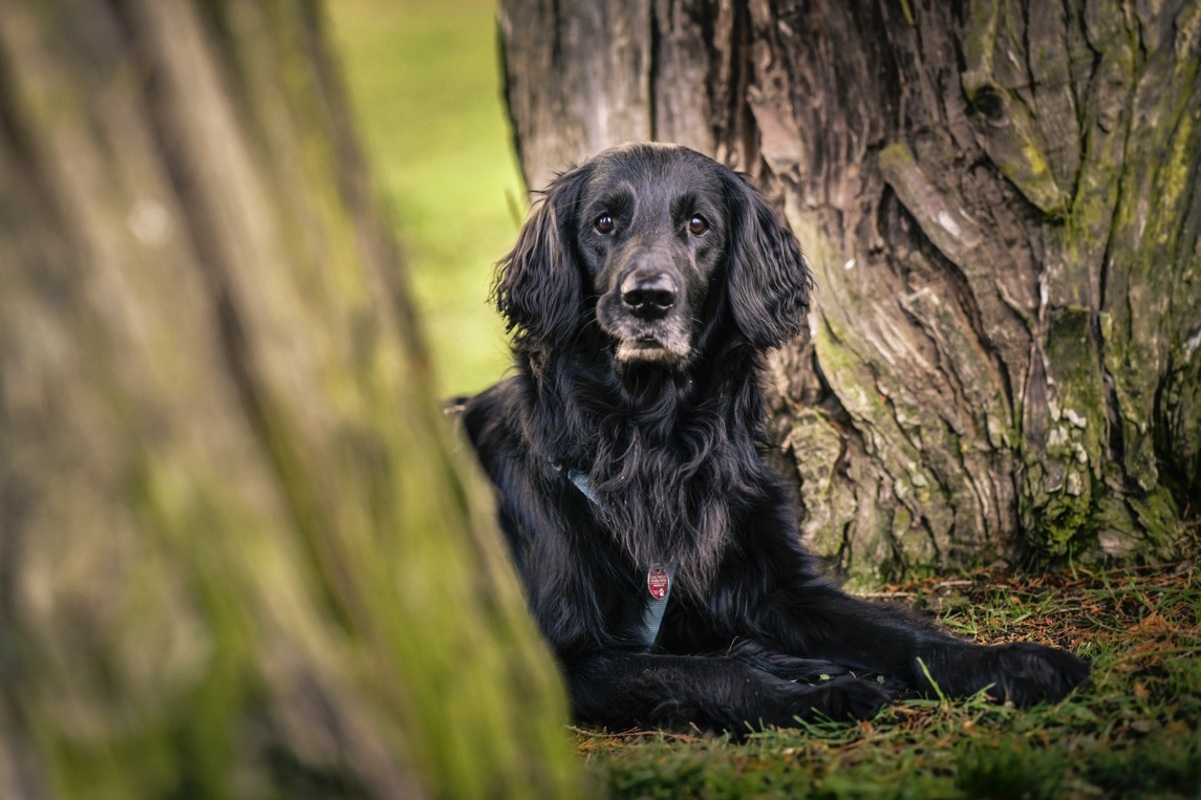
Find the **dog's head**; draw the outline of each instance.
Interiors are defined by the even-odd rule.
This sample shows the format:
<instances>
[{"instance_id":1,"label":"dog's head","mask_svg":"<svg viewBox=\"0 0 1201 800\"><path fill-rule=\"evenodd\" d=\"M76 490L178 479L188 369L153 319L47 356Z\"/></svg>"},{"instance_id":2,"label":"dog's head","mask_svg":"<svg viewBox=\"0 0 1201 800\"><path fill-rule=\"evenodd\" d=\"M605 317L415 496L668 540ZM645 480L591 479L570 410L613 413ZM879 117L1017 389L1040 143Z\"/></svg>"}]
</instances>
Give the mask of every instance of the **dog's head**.
<instances>
[{"instance_id":1,"label":"dog's head","mask_svg":"<svg viewBox=\"0 0 1201 800\"><path fill-rule=\"evenodd\" d=\"M811 278L795 239L743 177L695 151L671 145L634 144L608 150L555 180L544 192L511 253L501 263L495 295L499 309L524 340L550 347L576 341L581 328L595 322L611 344L614 358L626 364L677 365L687 362L706 327L728 314L738 332L757 350L777 345L801 331Z\"/></svg>"}]
</instances>

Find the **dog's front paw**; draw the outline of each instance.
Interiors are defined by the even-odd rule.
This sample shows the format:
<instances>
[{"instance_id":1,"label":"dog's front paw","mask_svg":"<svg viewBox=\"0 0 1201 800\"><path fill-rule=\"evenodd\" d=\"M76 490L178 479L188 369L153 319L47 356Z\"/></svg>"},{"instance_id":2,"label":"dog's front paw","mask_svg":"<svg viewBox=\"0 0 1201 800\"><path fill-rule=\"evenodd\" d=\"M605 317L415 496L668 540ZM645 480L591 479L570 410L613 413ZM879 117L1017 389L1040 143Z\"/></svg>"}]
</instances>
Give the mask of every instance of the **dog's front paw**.
<instances>
[{"instance_id":1,"label":"dog's front paw","mask_svg":"<svg viewBox=\"0 0 1201 800\"><path fill-rule=\"evenodd\" d=\"M1002 702L1009 701L1020 707L1027 707L1043 701L1058 702L1089 676L1090 664L1063 650L1030 643L1010 643L991 646L963 645L945 648L931 654L923 678L932 678L940 691L949 696L968 696L986 688L990 696Z\"/></svg>"},{"instance_id":2,"label":"dog's front paw","mask_svg":"<svg viewBox=\"0 0 1201 800\"><path fill-rule=\"evenodd\" d=\"M989 693L1001 700L1009 700L1019 707L1026 707L1043 701L1058 702L1089 676L1090 664L1063 650L1029 643L1012 643L985 648L995 685Z\"/></svg>"},{"instance_id":3,"label":"dog's front paw","mask_svg":"<svg viewBox=\"0 0 1201 800\"><path fill-rule=\"evenodd\" d=\"M890 700L889 694L877 684L848 676L834 678L814 686L803 687L787 709L786 720L781 724L790 725L793 718L812 720L824 718L840 721L868 719Z\"/></svg>"}]
</instances>

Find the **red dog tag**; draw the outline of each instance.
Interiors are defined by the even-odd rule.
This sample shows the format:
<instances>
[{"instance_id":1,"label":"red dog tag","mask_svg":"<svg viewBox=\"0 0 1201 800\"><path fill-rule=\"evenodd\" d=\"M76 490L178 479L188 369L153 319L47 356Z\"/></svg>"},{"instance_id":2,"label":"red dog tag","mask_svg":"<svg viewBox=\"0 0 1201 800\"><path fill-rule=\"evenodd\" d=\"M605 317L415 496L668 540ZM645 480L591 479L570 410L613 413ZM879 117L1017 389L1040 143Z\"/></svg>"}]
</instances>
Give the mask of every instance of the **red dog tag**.
<instances>
[{"instance_id":1,"label":"red dog tag","mask_svg":"<svg viewBox=\"0 0 1201 800\"><path fill-rule=\"evenodd\" d=\"M670 578L666 569L660 565L653 565L648 573L647 582L648 591L652 598L656 600L661 600L666 597L670 589Z\"/></svg>"}]
</instances>

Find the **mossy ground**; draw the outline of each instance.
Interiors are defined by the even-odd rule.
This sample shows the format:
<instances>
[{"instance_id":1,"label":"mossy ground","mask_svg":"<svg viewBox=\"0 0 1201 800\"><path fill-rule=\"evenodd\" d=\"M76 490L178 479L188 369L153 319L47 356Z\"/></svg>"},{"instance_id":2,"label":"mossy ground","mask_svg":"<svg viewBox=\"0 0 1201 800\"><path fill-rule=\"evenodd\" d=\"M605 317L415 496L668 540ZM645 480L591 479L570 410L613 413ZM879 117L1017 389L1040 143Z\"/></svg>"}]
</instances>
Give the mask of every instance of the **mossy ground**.
<instances>
[{"instance_id":1,"label":"mossy ground","mask_svg":"<svg viewBox=\"0 0 1201 800\"><path fill-rule=\"evenodd\" d=\"M872 720L856 724L814 724L752 735L743 742L703 734L623 733L576 730L577 746L606 795L615 798L976 797L1201 797L1201 571L1189 563L1166 567L1100 571L1077 569L1046 575L1015 576L994 572L979 572L953 578L932 578L889 588L885 595L935 614L945 626L981 642L1028 640L1065 647L1093 661L1092 679L1061 704L1024 710L992 704L982 697L961 701L905 701L886 708Z\"/></svg>"}]
</instances>

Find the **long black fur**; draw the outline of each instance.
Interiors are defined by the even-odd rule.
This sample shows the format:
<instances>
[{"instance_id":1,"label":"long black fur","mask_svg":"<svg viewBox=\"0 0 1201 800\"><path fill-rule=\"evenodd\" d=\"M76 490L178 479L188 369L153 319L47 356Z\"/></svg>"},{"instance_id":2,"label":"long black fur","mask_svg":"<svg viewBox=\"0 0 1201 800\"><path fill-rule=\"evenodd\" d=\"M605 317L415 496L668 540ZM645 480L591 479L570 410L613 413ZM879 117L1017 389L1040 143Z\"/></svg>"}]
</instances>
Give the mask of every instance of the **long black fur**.
<instances>
[{"instance_id":1,"label":"long black fur","mask_svg":"<svg viewBox=\"0 0 1201 800\"><path fill-rule=\"evenodd\" d=\"M608 151L553 181L501 266L494 298L514 333L515 375L466 402L462 418L479 459L497 489L501 523L526 587L533 612L565 671L575 714L582 721L616 728L688 725L735 731L819 716L865 718L897 691L929 692L931 677L947 695L964 696L983 690L1021 705L1058 700L1087 676L1088 665L1064 651L1026 643L985 647L965 642L890 608L849 597L823 578L800 542L792 498L762 456L764 413L757 377L762 352L800 332L811 280L795 240L744 178L692 150L664 145L631 145ZM648 651L641 633L651 565L679 562L661 633ZM659 307L639 306L639 288L667 286ZM568 476L586 474L590 498Z\"/></svg>"}]
</instances>

